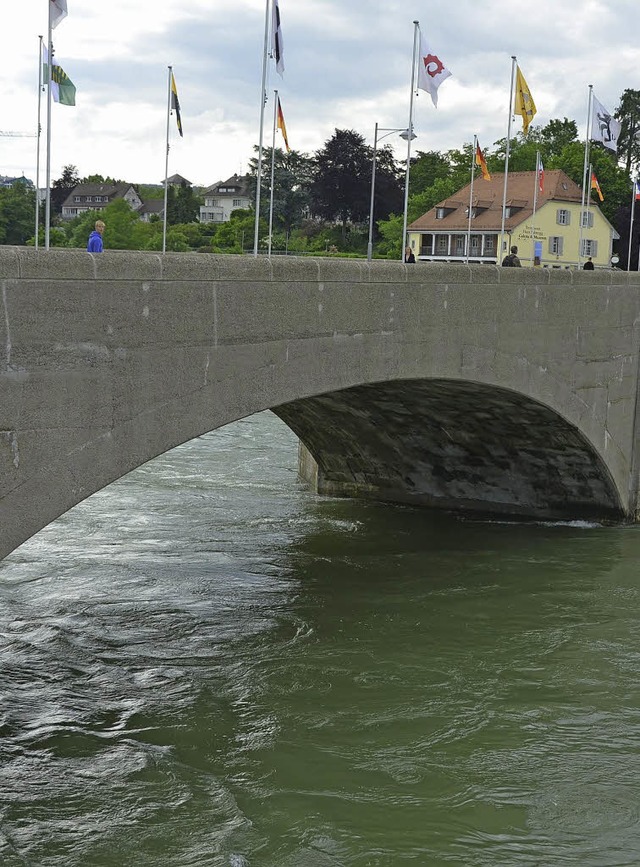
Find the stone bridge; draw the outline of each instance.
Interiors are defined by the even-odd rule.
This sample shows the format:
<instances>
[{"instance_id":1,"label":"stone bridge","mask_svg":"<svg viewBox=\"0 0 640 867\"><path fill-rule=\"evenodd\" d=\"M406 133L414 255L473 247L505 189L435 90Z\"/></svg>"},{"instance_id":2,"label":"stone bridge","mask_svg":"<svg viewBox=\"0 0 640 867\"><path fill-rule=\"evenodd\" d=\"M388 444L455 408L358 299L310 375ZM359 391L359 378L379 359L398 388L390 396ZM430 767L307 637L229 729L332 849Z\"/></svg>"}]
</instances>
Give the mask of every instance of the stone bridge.
<instances>
[{"instance_id":1,"label":"stone bridge","mask_svg":"<svg viewBox=\"0 0 640 867\"><path fill-rule=\"evenodd\" d=\"M300 468L324 493L512 516L634 521L638 510L638 423L640 275L616 271L586 272L344 260L109 252L95 256L77 251L0 247L0 558L68 509L143 463L192 438L270 407L301 439Z\"/></svg>"}]
</instances>

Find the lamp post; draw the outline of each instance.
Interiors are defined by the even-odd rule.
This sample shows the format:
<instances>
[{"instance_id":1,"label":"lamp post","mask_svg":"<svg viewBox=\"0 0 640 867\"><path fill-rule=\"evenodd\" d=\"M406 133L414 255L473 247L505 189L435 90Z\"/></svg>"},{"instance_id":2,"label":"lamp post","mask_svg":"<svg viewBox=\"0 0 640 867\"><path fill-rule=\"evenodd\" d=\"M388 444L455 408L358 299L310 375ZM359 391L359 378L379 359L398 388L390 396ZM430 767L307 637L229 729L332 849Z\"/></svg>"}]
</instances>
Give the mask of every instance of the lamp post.
<instances>
[{"instance_id":1,"label":"lamp post","mask_svg":"<svg viewBox=\"0 0 640 867\"><path fill-rule=\"evenodd\" d=\"M378 133L382 130L385 134L380 136L380 140L394 133L398 133L400 137L408 141L410 137L412 141L417 137L415 133L411 132L406 128L381 128L376 121L374 133L374 140L372 166L371 188L369 222L369 226L367 252L367 260L372 261L374 204L375 192L375 182L377 159L377 153Z\"/></svg>"}]
</instances>

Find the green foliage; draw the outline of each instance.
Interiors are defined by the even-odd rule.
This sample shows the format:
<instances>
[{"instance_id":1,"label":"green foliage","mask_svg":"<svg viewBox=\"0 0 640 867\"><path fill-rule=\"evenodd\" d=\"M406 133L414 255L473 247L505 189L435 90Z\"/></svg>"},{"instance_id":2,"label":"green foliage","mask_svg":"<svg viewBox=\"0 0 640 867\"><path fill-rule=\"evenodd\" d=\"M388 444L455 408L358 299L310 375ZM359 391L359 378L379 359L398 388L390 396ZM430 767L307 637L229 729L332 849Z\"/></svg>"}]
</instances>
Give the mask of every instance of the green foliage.
<instances>
[{"instance_id":1,"label":"green foliage","mask_svg":"<svg viewBox=\"0 0 640 867\"><path fill-rule=\"evenodd\" d=\"M624 159L627 175L631 174L632 167L640 168L640 90L626 89L623 93L614 116L621 121L621 131L618 141L618 155Z\"/></svg>"},{"instance_id":2,"label":"green foliage","mask_svg":"<svg viewBox=\"0 0 640 867\"><path fill-rule=\"evenodd\" d=\"M211 251L219 253L240 253L246 251L253 250L255 227L253 211L242 209L237 209L232 212L229 222L215 224L216 230L211 239ZM259 229L260 236L266 236L268 229L268 223L261 218Z\"/></svg>"},{"instance_id":3,"label":"green foliage","mask_svg":"<svg viewBox=\"0 0 640 867\"><path fill-rule=\"evenodd\" d=\"M277 147L273 153L274 177L273 210L273 230L288 233L302 222L303 216L309 207L310 199L309 192L313 176L314 162L308 156L297 151L286 152ZM260 213L268 222L270 202L272 151L269 147L263 150L261 181L261 192ZM249 195L255 201L257 181L257 157L250 161L249 176Z\"/></svg>"},{"instance_id":4,"label":"green foliage","mask_svg":"<svg viewBox=\"0 0 640 867\"><path fill-rule=\"evenodd\" d=\"M167 194L167 225L173 225L193 222L198 219L201 201L194 193L192 187L183 180L178 187L172 185L168 187Z\"/></svg>"},{"instance_id":5,"label":"green foliage","mask_svg":"<svg viewBox=\"0 0 640 867\"><path fill-rule=\"evenodd\" d=\"M372 151L366 145L362 136L353 130L336 130L334 134L316 154L315 161L315 175L311 188L311 208L313 213L323 219L341 221L345 235L348 222L362 222L367 218L370 204L370 185L372 162Z\"/></svg>"},{"instance_id":6,"label":"green foliage","mask_svg":"<svg viewBox=\"0 0 640 867\"><path fill-rule=\"evenodd\" d=\"M35 213L36 197L35 190L20 181L16 181L9 187L0 187L0 244L17 245L25 245L29 239L33 238L35 230Z\"/></svg>"}]
</instances>

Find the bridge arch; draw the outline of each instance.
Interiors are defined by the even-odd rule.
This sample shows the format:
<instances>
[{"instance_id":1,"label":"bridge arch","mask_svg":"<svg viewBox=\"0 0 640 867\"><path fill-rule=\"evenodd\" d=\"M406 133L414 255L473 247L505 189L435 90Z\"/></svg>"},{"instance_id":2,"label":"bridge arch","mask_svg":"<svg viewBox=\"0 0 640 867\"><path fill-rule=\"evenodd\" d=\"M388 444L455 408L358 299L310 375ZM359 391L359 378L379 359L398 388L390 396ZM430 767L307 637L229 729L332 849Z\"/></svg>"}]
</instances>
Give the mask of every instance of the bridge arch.
<instances>
[{"instance_id":1,"label":"bridge arch","mask_svg":"<svg viewBox=\"0 0 640 867\"><path fill-rule=\"evenodd\" d=\"M613 479L596 449L577 428L547 406L516 392L467 380L424 379L373 383L292 402L274 410L294 431L302 442L301 469L320 493L368 498L513 517L550 518L622 519L624 513Z\"/></svg>"},{"instance_id":2,"label":"bridge arch","mask_svg":"<svg viewBox=\"0 0 640 867\"><path fill-rule=\"evenodd\" d=\"M67 250L0 249L0 558L81 500L145 462L190 439L270 407L301 437L317 460L320 491L525 515L635 519L638 499L637 422L640 310L640 277L613 272L576 272L394 263L181 254L105 253L98 256Z\"/></svg>"}]
</instances>

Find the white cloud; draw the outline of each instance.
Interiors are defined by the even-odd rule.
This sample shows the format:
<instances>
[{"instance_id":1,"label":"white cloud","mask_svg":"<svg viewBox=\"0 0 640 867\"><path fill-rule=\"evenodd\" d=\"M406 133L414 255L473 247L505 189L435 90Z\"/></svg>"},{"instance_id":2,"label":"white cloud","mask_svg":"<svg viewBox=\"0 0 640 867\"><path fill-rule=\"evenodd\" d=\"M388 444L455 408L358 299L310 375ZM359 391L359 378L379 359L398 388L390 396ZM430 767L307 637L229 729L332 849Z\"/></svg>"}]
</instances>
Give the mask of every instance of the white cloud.
<instances>
[{"instance_id":1,"label":"white cloud","mask_svg":"<svg viewBox=\"0 0 640 867\"><path fill-rule=\"evenodd\" d=\"M291 146L310 153L323 145L337 127L355 129L372 143L374 126L405 128L407 124L414 19L420 19L424 34L454 74L442 85L437 112L422 92L415 103L416 150L443 150L459 147L477 133L485 149L506 134L511 56L516 55L537 103L536 124L567 115L583 131L589 83L603 103L613 111L624 88L639 88L640 53L631 24L637 18L637 0L619 0L608 4L594 0L539 0L534 11L529 0L457 0L432 0L427 4L394 0L279 0L285 48L285 80L271 71L267 94L279 88ZM81 175L100 173L143 183L159 182L164 176L168 63L174 67L181 104L185 137L179 140L172 120L169 170L206 185L246 168L258 138L265 0L111 0L106 5L87 0L68 0L69 15L53 32L58 60L77 86L77 107L52 106L52 178L57 178L66 164L76 164ZM37 122L37 35L46 33L47 0L27 0L12 6L11 38L5 41L0 87L3 95L2 130L34 131ZM35 175L36 139L0 137L0 173ZM271 101L265 112L265 144L270 143ZM387 140L402 159L406 145L392 136Z\"/></svg>"}]
</instances>

